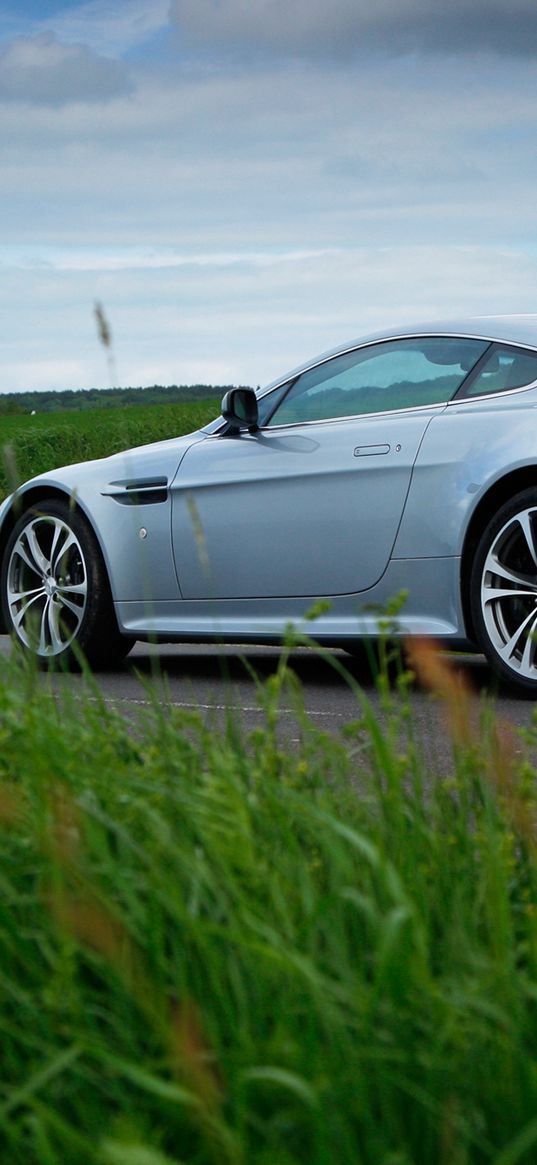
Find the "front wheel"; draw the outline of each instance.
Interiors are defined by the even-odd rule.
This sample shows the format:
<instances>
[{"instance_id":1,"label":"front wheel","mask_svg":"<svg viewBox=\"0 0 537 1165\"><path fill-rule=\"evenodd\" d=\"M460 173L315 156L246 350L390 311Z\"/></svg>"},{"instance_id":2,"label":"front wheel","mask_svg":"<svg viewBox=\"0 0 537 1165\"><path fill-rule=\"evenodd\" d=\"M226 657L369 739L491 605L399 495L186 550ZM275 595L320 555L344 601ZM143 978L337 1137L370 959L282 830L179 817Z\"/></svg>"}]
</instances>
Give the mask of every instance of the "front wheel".
<instances>
[{"instance_id":1,"label":"front wheel","mask_svg":"<svg viewBox=\"0 0 537 1165\"><path fill-rule=\"evenodd\" d=\"M2 608L6 626L26 652L35 656L41 664L60 663L65 666L77 666L82 655L94 666L103 666L120 659L129 651L133 641L119 634L102 555L93 531L84 517L65 502L52 499L28 510L17 523L7 543L0 578Z\"/></svg>"},{"instance_id":2,"label":"front wheel","mask_svg":"<svg viewBox=\"0 0 537 1165\"><path fill-rule=\"evenodd\" d=\"M471 573L470 593L472 616L478 643L498 675L521 694L537 698L537 489L528 489L504 504L485 529L478 546Z\"/></svg>"}]
</instances>

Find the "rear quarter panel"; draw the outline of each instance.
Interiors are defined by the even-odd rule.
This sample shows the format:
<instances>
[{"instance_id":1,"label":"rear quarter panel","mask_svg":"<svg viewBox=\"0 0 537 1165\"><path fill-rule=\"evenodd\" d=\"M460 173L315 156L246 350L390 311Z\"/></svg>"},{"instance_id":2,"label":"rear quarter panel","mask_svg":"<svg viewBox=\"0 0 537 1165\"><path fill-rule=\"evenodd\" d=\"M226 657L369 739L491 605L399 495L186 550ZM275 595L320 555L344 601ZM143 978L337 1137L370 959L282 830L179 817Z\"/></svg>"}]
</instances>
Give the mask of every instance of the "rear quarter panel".
<instances>
[{"instance_id":1,"label":"rear quarter panel","mask_svg":"<svg viewBox=\"0 0 537 1165\"><path fill-rule=\"evenodd\" d=\"M494 484L514 470L537 466L537 390L533 389L510 396L451 405L431 422L415 463L407 503L393 552L393 558L409 558L459 556L462 552L466 530L476 506Z\"/></svg>"}]
</instances>

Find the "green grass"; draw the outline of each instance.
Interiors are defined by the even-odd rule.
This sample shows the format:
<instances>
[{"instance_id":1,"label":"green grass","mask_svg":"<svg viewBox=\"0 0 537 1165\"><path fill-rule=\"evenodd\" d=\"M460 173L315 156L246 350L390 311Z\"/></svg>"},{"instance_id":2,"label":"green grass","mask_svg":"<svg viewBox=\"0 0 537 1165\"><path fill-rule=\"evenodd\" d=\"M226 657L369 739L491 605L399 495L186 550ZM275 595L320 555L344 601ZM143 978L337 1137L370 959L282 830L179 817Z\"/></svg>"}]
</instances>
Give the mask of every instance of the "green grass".
<instances>
[{"instance_id":1,"label":"green grass","mask_svg":"<svg viewBox=\"0 0 537 1165\"><path fill-rule=\"evenodd\" d=\"M357 687L356 714L344 747L315 729L303 710L301 691L283 652L278 673L258 688L264 724L248 737L230 715L223 734L155 700L134 732L93 693L85 700L48 691L47 682L16 662L2 661L0 678L0 873L2 892L0 910L0 1158L4 1165L163 1165L170 1162L216 1165L529 1165L537 1159L537 959L535 773L513 748L506 730L475 703L431 653L416 654L415 666L444 703L453 745L453 777L445 781L425 772L413 735L405 673L391 689L381 675L382 725ZM278 746L279 702L295 707L299 743L291 754Z\"/></svg>"},{"instance_id":2,"label":"green grass","mask_svg":"<svg viewBox=\"0 0 537 1165\"><path fill-rule=\"evenodd\" d=\"M106 456L126 448L188 433L206 424L218 415L220 405L215 400L210 400L176 405L132 406L107 410L98 409L79 412L0 417L0 448L5 452L0 464L0 499L17 485L39 473L64 465Z\"/></svg>"}]
</instances>

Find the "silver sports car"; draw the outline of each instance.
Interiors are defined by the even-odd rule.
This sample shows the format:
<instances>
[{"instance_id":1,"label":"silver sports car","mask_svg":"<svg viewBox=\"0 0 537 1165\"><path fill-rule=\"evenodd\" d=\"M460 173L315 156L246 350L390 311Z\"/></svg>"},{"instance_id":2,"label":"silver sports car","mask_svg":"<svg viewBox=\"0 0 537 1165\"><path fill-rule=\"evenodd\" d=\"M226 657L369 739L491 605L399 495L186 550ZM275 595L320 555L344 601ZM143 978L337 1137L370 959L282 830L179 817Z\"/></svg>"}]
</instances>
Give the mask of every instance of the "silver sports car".
<instances>
[{"instance_id":1,"label":"silver sports car","mask_svg":"<svg viewBox=\"0 0 537 1165\"><path fill-rule=\"evenodd\" d=\"M288 624L312 632L305 616L319 598L330 599L313 626L317 641L347 647L377 635L379 610L403 590L409 593L398 620L399 635L431 636L445 646L483 651L498 674L525 694L537 695L537 315L461 320L394 329L363 338L308 362L258 393L240 388L226 393L219 419L190 435L43 474L26 483L0 507L1 601L3 627L40 660L73 663L83 653L95 668L124 655L135 640L262 642L279 641Z\"/></svg>"}]
</instances>

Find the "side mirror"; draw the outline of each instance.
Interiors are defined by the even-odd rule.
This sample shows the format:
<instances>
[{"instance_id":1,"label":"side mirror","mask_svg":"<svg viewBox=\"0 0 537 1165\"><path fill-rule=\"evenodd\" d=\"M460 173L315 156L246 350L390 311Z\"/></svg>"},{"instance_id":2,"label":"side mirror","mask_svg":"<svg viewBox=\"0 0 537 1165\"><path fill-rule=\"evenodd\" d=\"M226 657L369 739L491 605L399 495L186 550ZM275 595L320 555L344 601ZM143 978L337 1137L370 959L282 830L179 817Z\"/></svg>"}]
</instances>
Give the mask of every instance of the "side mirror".
<instances>
[{"instance_id":1,"label":"side mirror","mask_svg":"<svg viewBox=\"0 0 537 1165\"><path fill-rule=\"evenodd\" d=\"M254 433L258 428L258 409L257 400L254 390L247 388L230 389L224 396L221 405L221 413L229 427L228 431L236 433L244 429Z\"/></svg>"}]
</instances>

